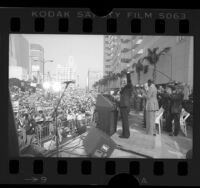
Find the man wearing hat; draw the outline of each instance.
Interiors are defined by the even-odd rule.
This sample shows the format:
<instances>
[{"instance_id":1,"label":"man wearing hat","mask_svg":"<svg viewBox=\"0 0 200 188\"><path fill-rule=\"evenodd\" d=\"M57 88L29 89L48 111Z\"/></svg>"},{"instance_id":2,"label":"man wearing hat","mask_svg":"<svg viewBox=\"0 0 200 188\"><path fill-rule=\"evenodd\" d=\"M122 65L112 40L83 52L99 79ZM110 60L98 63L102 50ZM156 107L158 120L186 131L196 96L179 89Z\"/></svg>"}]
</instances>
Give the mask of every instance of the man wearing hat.
<instances>
[{"instance_id":1,"label":"man wearing hat","mask_svg":"<svg viewBox=\"0 0 200 188\"><path fill-rule=\"evenodd\" d=\"M132 93L133 87L131 81L130 74L131 73L127 72L127 80L124 80L123 85L120 92L120 101L119 103L121 116L122 122L122 135L119 137L124 138L129 138L130 134L129 126L128 115L130 111L130 101Z\"/></svg>"}]
</instances>

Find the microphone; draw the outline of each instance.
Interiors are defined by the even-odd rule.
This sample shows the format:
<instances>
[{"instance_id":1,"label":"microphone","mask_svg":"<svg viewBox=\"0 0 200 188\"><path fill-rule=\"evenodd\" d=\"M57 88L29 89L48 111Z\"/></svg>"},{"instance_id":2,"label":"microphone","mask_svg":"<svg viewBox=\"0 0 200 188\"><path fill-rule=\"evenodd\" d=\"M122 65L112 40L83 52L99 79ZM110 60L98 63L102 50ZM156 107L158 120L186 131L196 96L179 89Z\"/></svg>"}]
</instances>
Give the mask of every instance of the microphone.
<instances>
[{"instance_id":1,"label":"microphone","mask_svg":"<svg viewBox=\"0 0 200 188\"><path fill-rule=\"evenodd\" d=\"M63 82L63 84L67 84L67 85L71 83L75 83L75 81L74 81L70 80L72 81L67 81Z\"/></svg>"}]
</instances>

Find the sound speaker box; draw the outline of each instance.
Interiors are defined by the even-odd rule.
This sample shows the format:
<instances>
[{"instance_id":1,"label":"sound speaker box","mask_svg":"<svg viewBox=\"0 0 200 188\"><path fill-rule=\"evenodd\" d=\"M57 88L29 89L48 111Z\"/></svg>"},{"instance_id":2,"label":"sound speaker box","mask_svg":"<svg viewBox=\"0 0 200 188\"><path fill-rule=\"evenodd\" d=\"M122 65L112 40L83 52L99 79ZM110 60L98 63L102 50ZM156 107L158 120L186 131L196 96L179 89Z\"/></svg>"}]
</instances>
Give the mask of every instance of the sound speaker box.
<instances>
[{"instance_id":1,"label":"sound speaker box","mask_svg":"<svg viewBox=\"0 0 200 188\"><path fill-rule=\"evenodd\" d=\"M83 144L86 151L89 156L94 157L102 157L100 158L110 157L110 156L116 147L116 143L106 134L104 132L97 128L94 127L89 129L88 133L83 141Z\"/></svg>"}]
</instances>

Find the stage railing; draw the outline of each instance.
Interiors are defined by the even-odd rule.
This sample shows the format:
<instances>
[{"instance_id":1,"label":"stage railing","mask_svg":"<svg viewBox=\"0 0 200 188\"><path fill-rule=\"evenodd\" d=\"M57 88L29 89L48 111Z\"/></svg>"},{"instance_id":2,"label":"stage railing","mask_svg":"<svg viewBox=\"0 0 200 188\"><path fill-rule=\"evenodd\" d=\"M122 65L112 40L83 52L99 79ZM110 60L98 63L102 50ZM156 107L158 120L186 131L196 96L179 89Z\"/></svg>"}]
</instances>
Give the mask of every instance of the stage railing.
<instances>
[{"instance_id":1,"label":"stage railing","mask_svg":"<svg viewBox=\"0 0 200 188\"><path fill-rule=\"evenodd\" d=\"M42 124L37 126L36 129L36 137L39 145L42 147L42 144L46 141L52 138L54 136L50 134L50 124L48 123L44 123Z\"/></svg>"},{"instance_id":2,"label":"stage railing","mask_svg":"<svg viewBox=\"0 0 200 188\"><path fill-rule=\"evenodd\" d=\"M43 123L39 125L36 128L36 135L38 146L39 144L42 148L42 146L44 142L51 139L54 135L52 134L51 133L50 123ZM70 131L74 132L75 130L76 129L83 126L87 126L91 125L91 124L93 120L93 118L91 117L87 117L81 120L72 120L68 121L66 120L67 121L62 121L62 126L65 127L69 127Z\"/></svg>"}]
</instances>

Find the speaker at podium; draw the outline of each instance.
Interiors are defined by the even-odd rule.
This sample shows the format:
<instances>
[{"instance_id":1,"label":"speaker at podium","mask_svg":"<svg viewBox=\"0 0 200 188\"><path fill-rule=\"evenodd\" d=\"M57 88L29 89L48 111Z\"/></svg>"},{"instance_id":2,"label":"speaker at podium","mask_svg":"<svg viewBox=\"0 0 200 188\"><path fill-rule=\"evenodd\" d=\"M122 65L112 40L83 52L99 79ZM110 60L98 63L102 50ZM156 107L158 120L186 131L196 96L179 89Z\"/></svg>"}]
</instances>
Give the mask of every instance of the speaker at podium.
<instances>
[{"instance_id":1,"label":"speaker at podium","mask_svg":"<svg viewBox=\"0 0 200 188\"><path fill-rule=\"evenodd\" d=\"M101 94L100 93L97 97L96 107L96 111L98 115L97 125L95 126L98 128L107 134L107 135L112 136L116 131L117 126L118 112L116 106L113 99L111 102L112 96L105 96Z\"/></svg>"}]
</instances>

